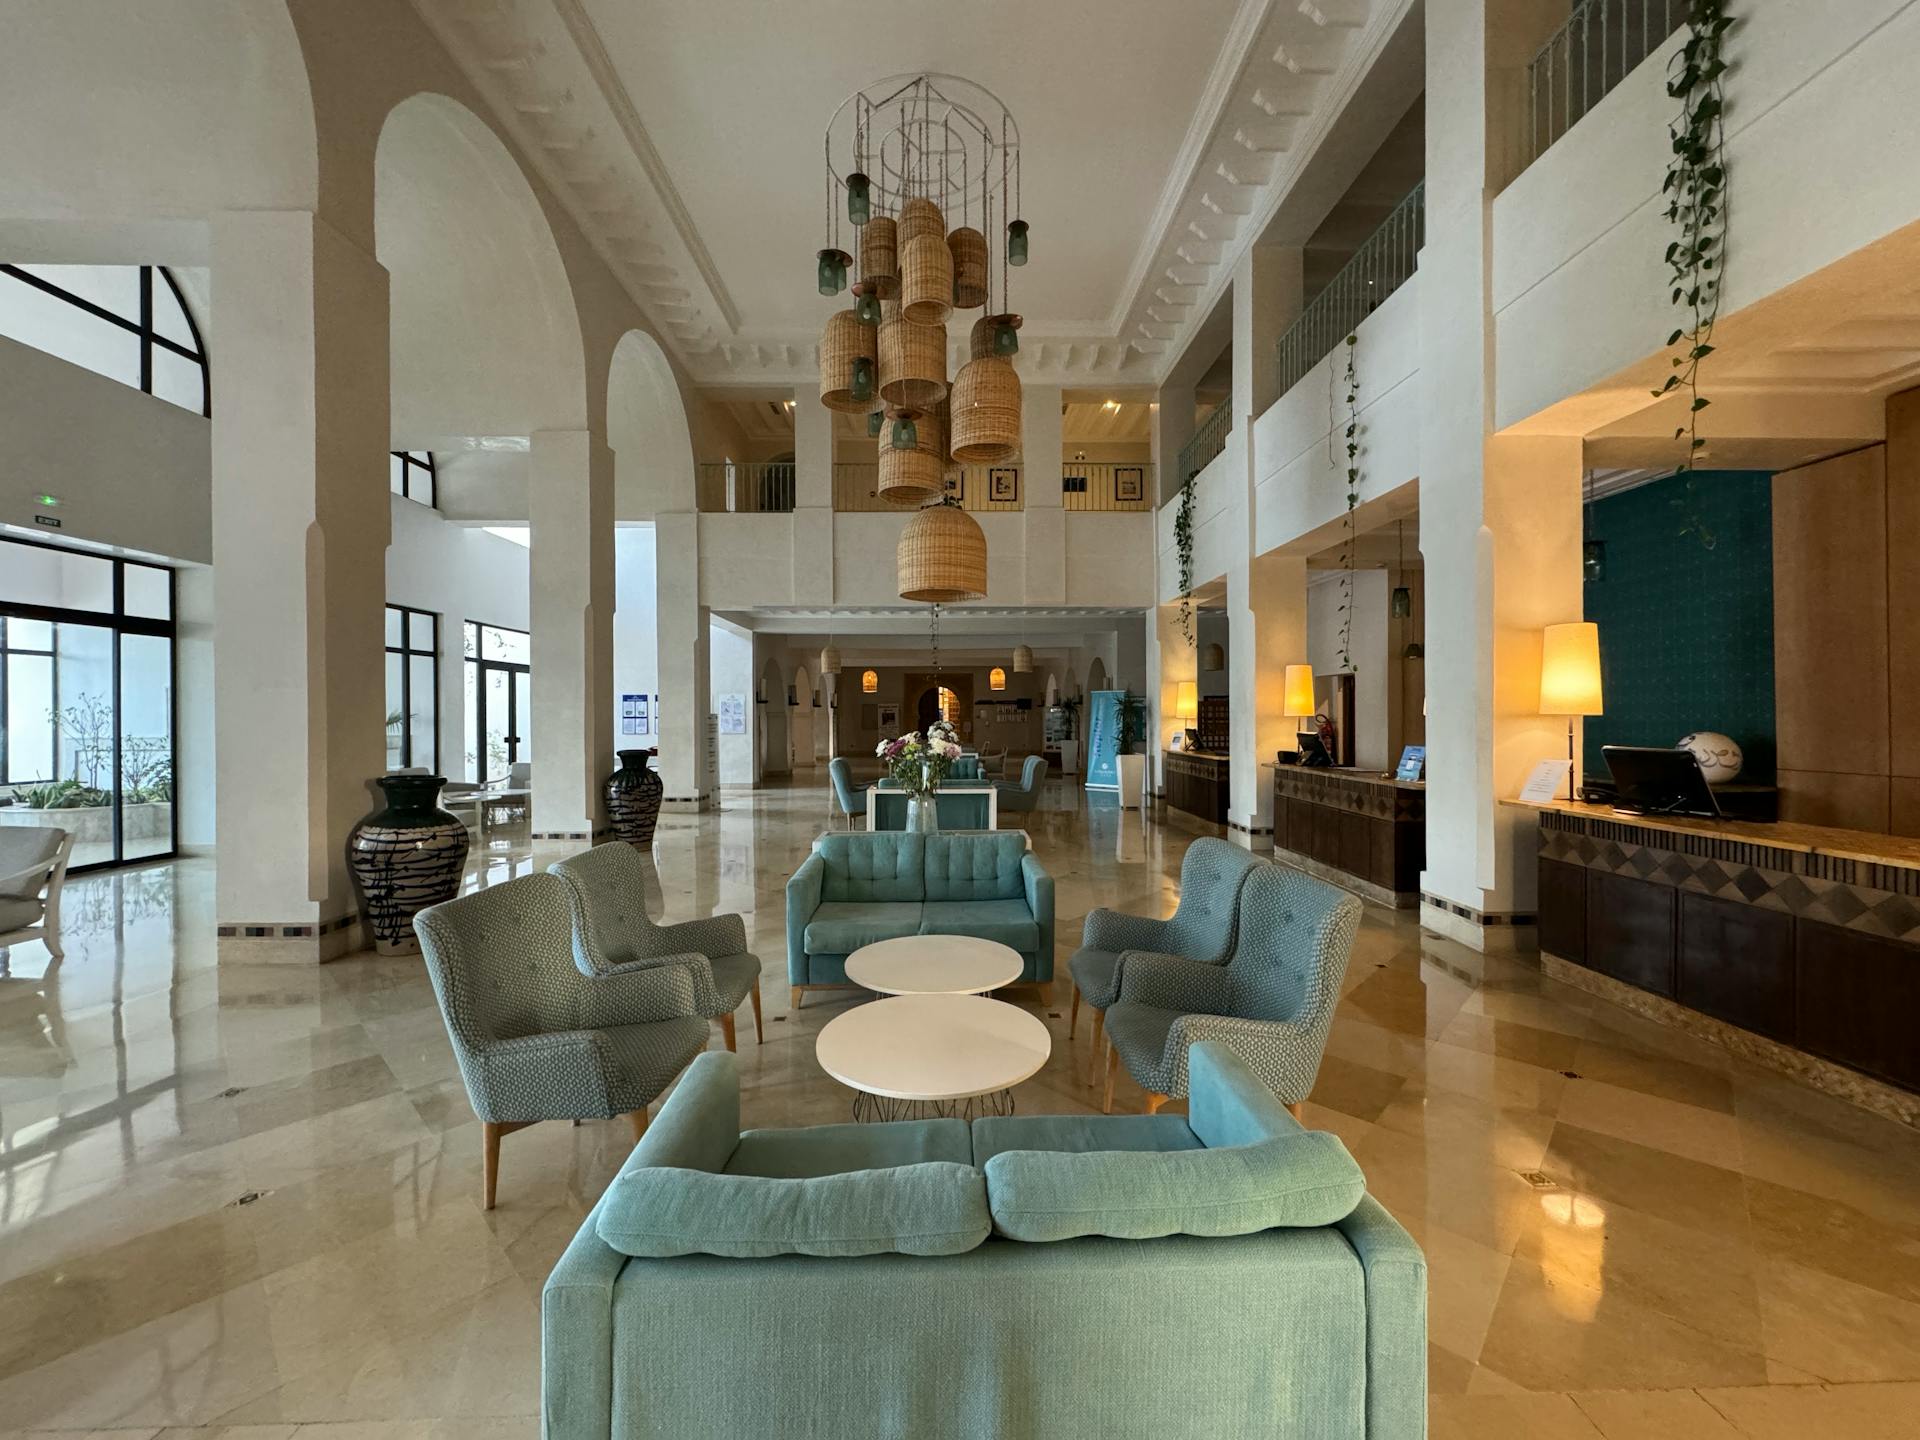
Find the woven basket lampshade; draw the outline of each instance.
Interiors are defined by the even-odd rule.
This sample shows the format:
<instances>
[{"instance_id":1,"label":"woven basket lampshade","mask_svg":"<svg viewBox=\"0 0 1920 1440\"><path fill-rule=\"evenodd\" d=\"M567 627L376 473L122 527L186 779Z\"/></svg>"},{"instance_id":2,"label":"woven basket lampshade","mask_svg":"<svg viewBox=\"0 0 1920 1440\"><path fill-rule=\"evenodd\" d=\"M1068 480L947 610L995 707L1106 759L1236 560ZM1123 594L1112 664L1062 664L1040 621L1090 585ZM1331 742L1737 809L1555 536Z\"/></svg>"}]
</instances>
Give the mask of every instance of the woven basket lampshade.
<instances>
[{"instance_id":1,"label":"woven basket lampshade","mask_svg":"<svg viewBox=\"0 0 1920 1440\"><path fill-rule=\"evenodd\" d=\"M984 533L973 517L955 505L938 503L914 513L903 529L897 548L897 574L901 599L941 604L985 598L987 588L987 553Z\"/></svg>"},{"instance_id":2,"label":"woven basket lampshade","mask_svg":"<svg viewBox=\"0 0 1920 1440\"><path fill-rule=\"evenodd\" d=\"M1217 672L1225 669L1225 654L1222 646L1216 643L1210 643L1203 649L1200 660L1200 669L1210 672Z\"/></svg>"},{"instance_id":3,"label":"woven basket lampshade","mask_svg":"<svg viewBox=\"0 0 1920 1440\"><path fill-rule=\"evenodd\" d=\"M874 215L860 231L860 274L863 279L873 284L881 297L890 298L898 293L899 271L895 221L890 217Z\"/></svg>"},{"instance_id":4,"label":"woven basket lampshade","mask_svg":"<svg viewBox=\"0 0 1920 1440\"><path fill-rule=\"evenodd\" d=\"M961 227L951 232L946 239L953 263L953 303L956 308L969 309L980 307L986 303L988 292L988 248L984 233L970 227Z\"/></svg>"},{"instance_id":5,"label":"woven basket lampshade","mask_svg":"<svg viewBox=\"0 0 1920 1440\"><path fill-rule=\"evenodd\" d=\"M830 645L820 651L818 669L822 675L837 675L841 668L841 659L840 652L834 646Z\"/></svg>"},{"instance_id":6,"label":"woven basket lampshade","mask_svg":"<svg viewBox=\"0 0 1920 1440\"><path fill-rule=\"evenodd\" d=\"M1029 646L1021 643L1013 649L1011 669L1017 674L1029 674L1033 672L1033 654Z\"/></svg>"},{"instance_id":7,"label":"woven basket lampshade","mask_svg":"<svg viewBox=\"0 0 1920 1440\"><path fill-rule=\"evenodd\" d=\"M898 408L919 411L930 411L947 392L946 353L946 330L944 325L917 325L899 315L886 315L878 329L879 391L887 403ZM891 307L883 304L883 312Z\"/></svg>"},{"instance_id":8,"label":"woven basket lampshade","mask_svg":"<svg viewBox=\"0 0 1920 1440\"><path fill-rule=\"evenodd\" d=\"M944 240L946 229L941 211L932 201L922 197L914 197L905 201L901 208L897 224L897 244L903 256L909 242L921 235L930 235Z\"/></svg>"},{"instance_id":9,"label":"woven basket lampshade","mask_svg":"<svg viewBox=\"0 0 1920 1440\"><path fill-rule=\"evenodd\" d=\"M906 506L918 506L941 494L943 482L944 458L944 432L936 413L914 414L917 443L912 449L896 449L892 444L891 425L883 425L878 448L878 496L890 503Z\"/></svg>"},{"instance_id":10,"label":"woven basket lampshade","mask_svg":"<svg viewBox=\"0 0 1920 1440\"><path fill-rule=\"evenodd\" d=\"M1011 362L1002 357L988 356L971 360L962 369L954 385L951 400L951 457L961 463L994 463L1008 458L1020 450L1022 415L1021 384Z\"/></svg>"},{"instance_id":11,"label":"woven basket lampshade","mask_svg":"<svg viewBox=\"0 0 1920 1440\"><path fill-rule=\"evenodd\" d=\"M984 316L974 322L971 328L969 338L969 359L979 359L991 356L994 352L993 328L988 317Z\"/></svg>"},{"instance_id":12,"label":"woven basket lampshade","mask_svg":"<svg viewBox=\"0 0 1920 1440\"><path fill-rule=\"evenodd\" d=\"M877 368L873 386L865 398L854 398L855 361L863 358L871 369L877 366L876 328L859 323L854 309L835 311L828 319L820 344L820 401L828 409L848 413L865 414L879 407Z\"/></svg>"},{"instance_id":13,"label":"woven basket lampshade","mask_svg":"<svg viewBox=\"0 0 1920 1440\"><path fill-rule=\"evenodd\" d=\"M901 279L900 294L903 318L914 324L924 326L943 325L953 308L954 282L953 256L943 237L920 234L905 242L901 251Z\"/></svg>"}]
</instances>

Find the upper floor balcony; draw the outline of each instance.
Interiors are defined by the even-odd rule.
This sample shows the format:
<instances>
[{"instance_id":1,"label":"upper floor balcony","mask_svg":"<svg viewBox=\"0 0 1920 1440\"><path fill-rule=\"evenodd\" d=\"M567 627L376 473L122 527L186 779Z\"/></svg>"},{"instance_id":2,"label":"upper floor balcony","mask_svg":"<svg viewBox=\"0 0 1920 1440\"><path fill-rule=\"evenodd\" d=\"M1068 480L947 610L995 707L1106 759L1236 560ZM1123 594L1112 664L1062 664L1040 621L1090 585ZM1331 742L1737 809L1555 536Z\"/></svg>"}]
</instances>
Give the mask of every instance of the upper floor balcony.
<instances>
[{"instance_id":1,"label":"upper floor balcony","mask_svg":"<svg viewBox=\"0 0 1920 1440\"><path fill-rule=\"evenodd\" d=\"M701 509L713 513L773 514L793 512L797 502L798 472L793 461L759 462L711 461L700 464ZM1060 508L1070 512L1105 513L1147 512L1153 510L1154 467L1149 461L1103 461L1063 460L1060 466ZM949 491L960 499L963 508L977 513L1020 512L1029 507L1028 469L1018 461L1001 465L973 464L962 467L949 481ZM833 464L833 510L844 513L900 513L902 508L878 495L878 465L871 461L843 461Z\"/></svg>"}]
</instances>

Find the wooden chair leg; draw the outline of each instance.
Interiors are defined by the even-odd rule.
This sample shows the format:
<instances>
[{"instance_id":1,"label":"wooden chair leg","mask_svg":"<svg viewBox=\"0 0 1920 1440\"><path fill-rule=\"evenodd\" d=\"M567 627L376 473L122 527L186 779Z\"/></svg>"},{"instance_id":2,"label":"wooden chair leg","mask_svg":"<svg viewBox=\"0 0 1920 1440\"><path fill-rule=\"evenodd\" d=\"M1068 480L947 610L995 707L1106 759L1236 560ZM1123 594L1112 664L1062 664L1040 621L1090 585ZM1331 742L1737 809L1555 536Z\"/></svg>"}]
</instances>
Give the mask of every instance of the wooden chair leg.
<instances>
[{"instance_id":1,"label":"wooden chair leg","mask_svg":"<svg viewBox=\"0 0 1920 1440\"><path fill-rule=\"evenodd\" d=\"M802 1007L804 990L803 986L792 986L790 997L790 1010L796 1012Z\"/></svg>"},{"instance_id":2,"label":"wooden chair leg","mask_svg":"<svg viewBox=\"0 0 1920 1440\"><path fill-rule=\"evenodd\" d=\"M496 1189L502 1128L495 1122L483 1122L483 1210L490 1211L495 1208Z\"/></svg>"},{"instance_id":3,"label":"wooden chair leg","mask_svg":"<svg viewBox=\"0 0 1920 1440\"><path fill-rule=\"evenodd\" d=\"M1112 1111L1115 1083L1119 1061L1117 1050L1109 1048L1107 1061L1102 1112L1110 1115Z\"/></svg>"},{"instance_id":4,"label":"wooden chair leg","mask_svg":"<svg viewBox=\"0 0 1920 1440\"><path fill-rule=\"evenodd\" d=\"M1171 1098L1166 1094L1151 1092L1146 1095L1144 1113L1148 1115L1157 1114L1163 1105Z\"/></svg>"},{"instance_id":5,"label":"wooden chair leg","mask_svg":"<svg viewBox=\"0 0 1920 1440\"><path fill-rule=\"evenodd\" d=\"M728 1012L719 1017L719 1022L721 1027L726 1049L730 1052L737 1052L735 1017L732 1012Z\"/></svg>"},{"instance_id":6,"label":"wooden chair leg","mask_svg":"<svg viewBox=\"0 0 1920 1440\"><path fill-rule=\"evenodd\" d=\"M1077 1019L1081 998L1080 992L1076 984L1072 990L1070 1005L1070 1013L1069 1036L1070 1041L1074 1038L1077 1027Z\"/></svg>"},{"instance_id":7,"label":"wooden chair leg","mask_svg":"<svg viewBox=\"0 0 1920 1440\"><path fill-rule=\"evenodd\" d=\"M1053 987L1052 982L1044 982L1036 986L1040 1004L1042 1008L1049 1008L1053 1002Z\"/></svg>"},{"instance_id":8,"label":"wooden chair leg","mask_svg":"<svg viewBox=\"0 0 1920 1440\"><path fill-rule=\"evenodd\" d=\"M1295 1120L1304 1124L1303 1102L1289 1102L1286 1107Z\"/></svg>"},{"instance_id":9,"label":"wooden chair leg","mask_svg":"<svg viewBox=\"0 0 1920 1440\"><path fill-rule=\"evenodd\" d=\"M647 1131L649 1122L648 1109L644 1106L628 1113L628 1117L632 1132L633 1139L636 1144L642 1139Z\"/></svg>"},{"instance_id":10,"label":"wooden chair leg","mask_svg":"<svg viewBox=\"0 0 1920 1440\"><path fill-rule=\"evenodd\" d=\"M762 1001L760 983L756 978L751 993L751 999L756 1039L756 1044L764 1044L764 1031L762 1011Z\"/></svg>"},{"instance_id":11,"label":"wooden chair leg","mask_svg":"<svg viewBox=\"0 0 1920 1440\"><path fill-rule=\"evenodd\" d=\"M1088 1083L1090 1087L1097 1081L1099 1059L1101 1054L1104 1023L1104 1010L1090 1007L1092 1015L1091 1049L1088 1072Z\"/></svg>"}]
</instances>

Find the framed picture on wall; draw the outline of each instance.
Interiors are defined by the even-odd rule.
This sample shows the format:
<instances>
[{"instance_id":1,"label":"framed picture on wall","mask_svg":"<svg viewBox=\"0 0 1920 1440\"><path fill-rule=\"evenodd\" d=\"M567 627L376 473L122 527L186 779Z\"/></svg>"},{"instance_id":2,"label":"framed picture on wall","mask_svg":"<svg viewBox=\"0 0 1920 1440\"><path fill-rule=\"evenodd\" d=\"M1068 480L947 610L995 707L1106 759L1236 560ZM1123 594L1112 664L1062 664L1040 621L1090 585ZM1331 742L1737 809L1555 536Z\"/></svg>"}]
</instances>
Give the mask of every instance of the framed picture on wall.
<instances>
[{"instance_id":1,"label":"framed picture on wall","mask_svg":"<svg viewBox=\"0 0 1920 1440\"><path fill-rule=\"evenodd\" d=\"M1019 498L1019 472L1017 468L1007 467L995 467L990 472L990 500L994 502L1017 502Z\"/></svg>"},{"instance_id":2,"label":"framed picture on wall","mask_svg":"<svg viewBox=\"0 0 1920 1440\"><path fill-rule=\"evenodd\" d=\"M883 735L891 735L898 731L900 720L899 705L883 704L878 707L878 727Z\"/></svg>"},{"instance_id":3,"label":"framed picture on wall","mask_svg":"<svg viewBox=\"0 0 1920 1440\"><path fill-rule=\"evenodd\" d=\"M1144 468L1135 466L1125 466L1114 469L1115 500L1122 503L1144 501Z\"/></svg>"},{"instance_id":4,"label":"framed picture on wall","mask_svg":"<svg viewBox=\"0 0 1920 1440\"><path fill-rule=\"evenodd\" d=\"M645 693L629 697L636 702L634 714L636 725L634 733L641 734L649 733L651 728L649 698Z\"/></svg>"}]
</instances>

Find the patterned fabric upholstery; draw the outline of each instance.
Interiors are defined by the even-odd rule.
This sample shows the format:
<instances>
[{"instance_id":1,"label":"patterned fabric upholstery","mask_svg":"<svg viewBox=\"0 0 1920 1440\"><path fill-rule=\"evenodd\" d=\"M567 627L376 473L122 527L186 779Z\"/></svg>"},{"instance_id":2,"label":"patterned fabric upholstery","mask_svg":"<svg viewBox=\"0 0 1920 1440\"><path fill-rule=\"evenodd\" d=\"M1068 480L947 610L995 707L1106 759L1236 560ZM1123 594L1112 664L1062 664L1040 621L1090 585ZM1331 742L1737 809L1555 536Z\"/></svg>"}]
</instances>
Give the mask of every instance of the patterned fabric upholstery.
<instances>
[{"instance_id":1,"label":"patterned fabric upholstery","mask_svg":"<svg viewBox=\"0 0 1920 1440\"><path fill-rule=\"evenodd\" d=\"M1106 1010L1118 997L1125 954L1134 950L1174 955L1215 964L1224 961L1233 949L1242 885L1261 861L1247 850L1215 837L1194 840L1183 859L1179 900L1174 916L1162 921L1100 908L1087 915L1082 947L1070 960L1070 970L1082 998L1096 1010Z\"/></svg>"},{"instance_id":2,"label":"patterned fabric upholstery","mask_svg":"<svg viewBox=\"0 0 1920 1440\"><path fill-rule=\"evenodd\" d=\"M1042 755L1030 755L1024 760L1020 782L996 782L1000 811L1031 811L1037 808L1047 770L1047 762Z\"/></svg>"},{"instance_id":3,"label":"patterned fabric upholstery","mask_svg":"<svg viewBox=\"0 0 1920 1440\"><path fill-rule=\"evenodd\" d=\"M844 758L836 757L830 759L828 768L834 794L843 814L848 816L865 815L867 807L866 791L854 782L849 762Z\"/></svg>"},{"instance_id":4,"label":"patterned fabric upholstery","mask_svg":"<svg viewBox=\"0 0 1920 1440\"><path fill-rule=\"evenodd\" d=\"M571 903L574 964L587 976L608 974L622 966L685 966L693 980L697 1012L713 1018L732 1013L746 999L760 975L760 960L747 950L745 923L739 915L721 915L669 925L656 924L646 913L644 891L646 861L631 845L607 843L548 866L548 871L566 883Z\"/></svg>"},{"instance_id":5,"label":"patterned fabric upholstery","mask_svg":"<svg viewBox=\"0 0 1920 1440\"><path fill-rule=\"evenodd\" d=\"M1121 974L1119 998L1106 1014L1106 1032L1129 1073L1147 1090L1173 1096L1187 1095L1189 1045L1202 1040L1219 1040L1240 1056L1284 1103L1297 1103L1311 1092L1363 910L1354 896L1298 872L1264 863L1255 868L1241 891L1238 937L1233 954L1224 968L1170 956L1131 954Z\"/></svg>"},{"instance_id":6,"label":"patterned fabric upholstery","mask_svg":"<svg viewBox=\"0 0 1920 1440\"><path fill-rule=\"evenodd\" d=\"M611 1117L644 1108L706 1044L709 1025L695 1010L693 979L684 965L626 964L589 977L573 964L571 910L566 881L536 873L422 910L413 922L474 1111L481 1120L495 1123Z\"/></svg>"}]
</instances>

